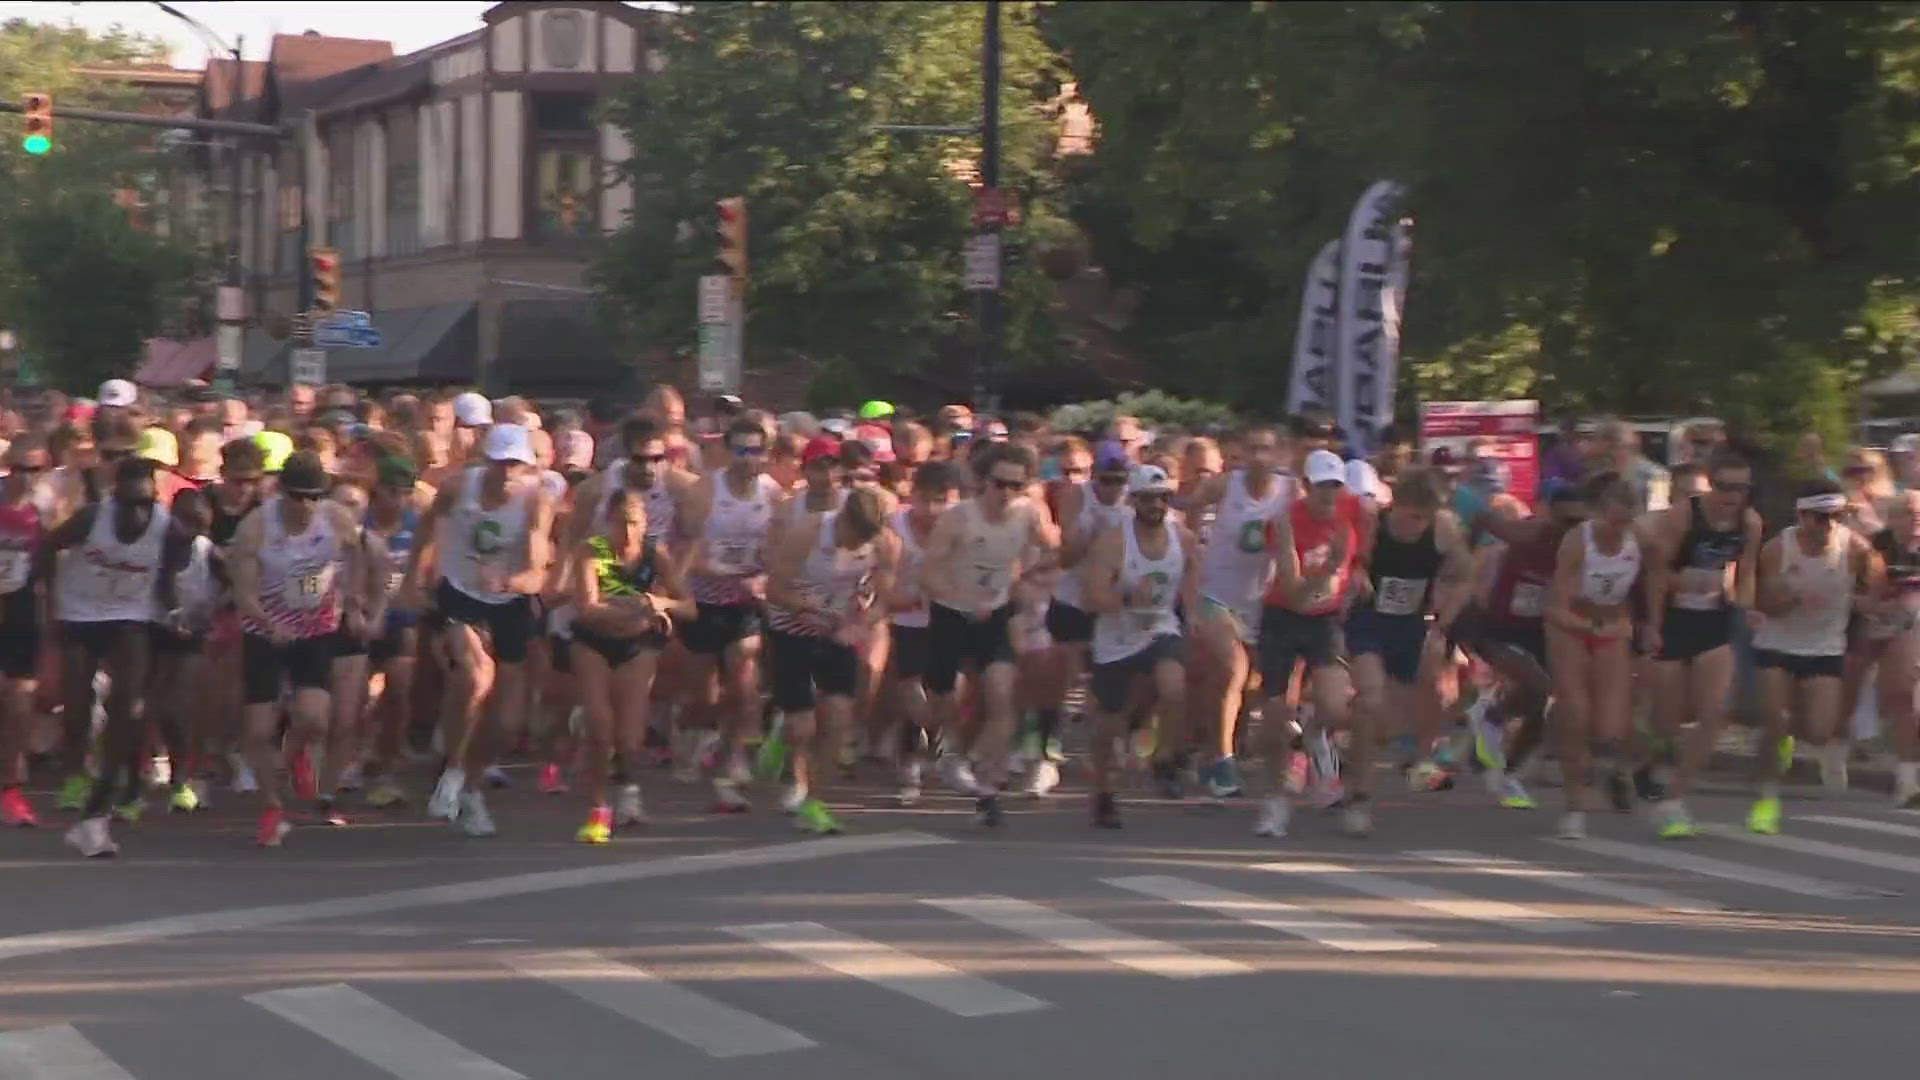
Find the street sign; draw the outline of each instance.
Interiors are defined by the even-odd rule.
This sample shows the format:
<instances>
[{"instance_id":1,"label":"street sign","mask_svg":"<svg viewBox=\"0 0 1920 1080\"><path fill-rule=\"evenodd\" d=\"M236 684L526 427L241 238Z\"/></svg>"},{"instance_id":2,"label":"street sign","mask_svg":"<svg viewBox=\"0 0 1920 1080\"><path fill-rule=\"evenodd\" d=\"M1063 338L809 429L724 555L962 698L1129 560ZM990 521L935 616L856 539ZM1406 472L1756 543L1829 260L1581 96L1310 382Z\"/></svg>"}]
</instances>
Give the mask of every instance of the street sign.
<instances>
[{"instance_id":1,"label":"street sign","mask_svg":"<svg viewBox=\"0 0 1920 1080\"><path fill-rule=\"evenodd\" d=\"M228 373L235 371L241 366L242 358L243 328L237 324L227 323L218 326L216 335L217 355L216 367L219 372Z\"/></svg>"},{"instance_id":2,"label":"street sign","mask_svg":"<svg viewBox=\"0 0 1920 1080\"><path fill-rule=\"evenodd\" d=\"M703 322L699 327L698 381L701 392L738 393L743 375L744 303L733 298L725 307L725 321L713 323Z\"/></svg>"},{"instance_id":3,"label":"street sign","mask_svg":"<svg viewBox=\"0 0 1920 1080\"><path fill-rule=\"evenodd\" d=\"M326 379L326 352L320 348L295 348L289 353L289 383L317 386L325 385Z\"/></svg>"},{"instance_id":4,"label":"street sign","mask_svg":"<svg viewBox=\"0 0 1920 1080\"><path fill-rule=\"evenodd\" d=\"M976 235L968 240L965 247L966 288L970 291L994 291L1001 287L1001 244L998 234L987 233Z\"/></svg>"},{"instance_id":5,"label":"street sign","mask_svg":"<svg viewBox=\"0 0 1920 1080\"><path fill-rule=\"evenodd\" d=\"M325 314L316 324L313 331L314 344L323 347L354 348L378 348L383 342L382 334L373 326L368 312L355 310L340 310Z\"/></svg>"},{"instance_id":6,"label":"street sign","mask_svg":"<svg viewBox=\"0 0 1920 1080\"><path fill-rule=\"evenodd\" d=\"M733 290L731 278L727 275L704 275L699 280L698 303L698 321L703 325L726 323Z\"/></svg>"}]
</instances>

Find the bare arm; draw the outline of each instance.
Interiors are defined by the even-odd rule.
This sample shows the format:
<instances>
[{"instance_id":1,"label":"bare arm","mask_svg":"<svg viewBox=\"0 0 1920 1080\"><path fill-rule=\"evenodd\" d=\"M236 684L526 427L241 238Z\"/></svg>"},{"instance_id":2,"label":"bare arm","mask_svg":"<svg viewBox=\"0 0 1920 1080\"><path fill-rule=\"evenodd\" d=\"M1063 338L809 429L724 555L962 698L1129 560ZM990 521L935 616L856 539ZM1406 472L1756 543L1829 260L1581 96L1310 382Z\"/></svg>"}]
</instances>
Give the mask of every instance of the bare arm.
<instances>
[{"instance_id":1,"label":"bare arm","mask_svg":"<svg viewBox=\"0 0 1920 1080\"><path fill-rule=\"evenodd\" d=\"M1094 530L1080 528L1086 491L1078 484L1063 484L1058 502L1060 527L1059 565L1064 569L1074 569L1085 559L1095 540Z\"/></svg>"},{"instance_id":2,"label":"bare arm","mask_svg":"<svg viewBox=\"0 0 1920 1080\"><path fill-rule=\"evenodd\" d=\"M898 575L902 543L899 537L890 530L883 528L874 541L875 553L875 566L871 580L873 601L864 614L865 621L871 625L885 624L893 610L892 599L898 589Z\"/></svg>"},{"instance_id":3,"label":"bare arm","mask_svg":"<svg viewBox=\"0 0 1920 1080\"><path fill-rule=\"evenodd\" d=\"M1733 594L1734 604L1751 611L1756 605L1758 563L1763 525L1761 517L1757 511L1749 509L1745 512L1744 532L1745 536L1741 554L1736 565Z\"/></svg>"},{"instance_id":4,"label":"bare arm","mask_svg":"<svg viewBox=\"0 0 1920 1080\"><path fill-rule=\"evenodd\" d=\"M1568 532L1562 539L1557 553L1555 573L1550 586L1546 619L1551 625L1576 634L1588 634L1598 629L1596 622L1582 616L1574 610L1572 603L1579 593L1584 560L1584 538L1578 529Z\"/></svg>"},{"instance_id":5,"label":"bare arm","mask_svg":"<svg viewBox=\"0 0 1920 1080\"><path fill-rule=\"evenodd\" d=\"M1854 605L1859 607L1870 598L1879 594L1886 582L1886 570L1884 560L1865 537L1856 532L1851 534L1849 553L1855 579Z\"/></svg>"},{"instance_id":6,"label":"bare arm","mask_svg":"<svg viewBox=\"0 0 1920 1080\"><path fill-rule=\"evenodd\" d=\"M1651 626L1662 618L1669 600L1673 574L1672 562L1684 538L1691 507L1657 511L1649 515L1643 566L1645 602L1650 616L1648 621Z\"/></svg>"},{"instance_id":7,"label":"bare arm","mask_svg":"<svg viewBox=\"0 0 1920 1080\"><path fill-rule=\"evenodd\" d=\"M1441 510L1436 517L1435 536L1442 558L1434 593L1435 626L1443 632L1449 629L1469 599L1473 566L1471 553L1457 518L1449 511Z\"/></svg>"},{"instance_id":8,"label":"bare arm","mask_svg":"<svg viewBox=\"0 0 1920 1080\"><path fill-rule=\"evenodd\" d=\"M942 515L928 538L922 570L922 589L929 599L959 610L969 610L956 599L954 563L958 557L961 532L959 519L963 511L956 508Z\"/></svg>"},{"instance_id":9,"label":"bare arm","mask_svg":"<svg viewBox=\"0 0 1920 1080\"><path fill-rule=\"evenodd\" d=\"M1781 565L1784 555L1784 541L1791 538L1789 533L1782 533L1766 543L1761 549L1758 560L1759 568L1756 607L1762 614L1771 617L1785 616L1799 606L1799 599L1786 585Z\"/></svg>"},{"instance_id":10,"label":"bare arm","mask_svg":"<svg viewBox=\"0 0 1920 1080\"><path fill-rule=\"evenodd\" d=\"M1201 612L1199 589L1200 573L1200 546L1195 532L1191 529L1182 527L1179 531L1183 554L1183 566L1180 602L1182 612Z\"/></svg>"},{"instance_id":11,"label":"bare arm","mask_svg":"<svg viewBox=\"0 0 1920 1080\"><path fill-rule=\"evenodd\" d=\"M543 486L533 494L523 569L509 578L507 588L514 592L531 595L540 591L553 555L553 522L555 511L553 499Z\"/></svg>"},{"instance_id":12,"label":"bare arm","mask_svg":"<svg viewBox=\"0 0 1920 1080\"><path fill-rule=\"evenodd\" d=\"M818 542L823 522L817 518L809 518L784 533L770 560L767 582L767 601L808 618L831 622L834 615L812 599L804 596L795 588L812 546Z\"/></svg>"},{"instance_id":13,"label":"bare arm","mask_svg":"<svg viewBox=\"0 0 1920 1080\"><path fill-rule=\"evenodd\" d=\"M235 607L241 616L257 625L271 625L261 603L259 593L260 578L259 553L264 531L264 508L255 508L240 522L230 546L227 562Z\"/></svg>"},{"instance_id":14,"label":"bare arm","mask_svg":"<svg viewBox=\"0 0 1920 1080\"><path fill-rule=\"evenodd\" d=\"M1114 614L1124 610L1125 598L1117 582L1124 553L1125 537L1120 527L1102 530L1094 539L1092 546L1078 569L1085 590L1086 610L1095 614Z\"/></svg>"}]
</instances>

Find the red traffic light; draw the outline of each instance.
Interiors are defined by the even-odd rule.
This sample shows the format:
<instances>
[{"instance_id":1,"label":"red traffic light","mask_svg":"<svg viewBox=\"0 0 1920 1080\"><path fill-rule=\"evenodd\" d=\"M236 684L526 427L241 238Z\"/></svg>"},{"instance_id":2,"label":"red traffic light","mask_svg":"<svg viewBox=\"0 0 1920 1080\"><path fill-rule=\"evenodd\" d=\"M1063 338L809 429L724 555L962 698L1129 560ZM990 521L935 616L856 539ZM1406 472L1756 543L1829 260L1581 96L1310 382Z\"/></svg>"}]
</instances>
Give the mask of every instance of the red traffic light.
<instances>
[{"instance_id":1,"label":"red traffic light","mask_svg":"<svg viewBox=\"0 0 1920 1080\"><path fill-rule=\"evenodd\" d=\"M715 207L718 220L717 230L720 242L718 260L736 280L743 281L747 275L748 265L747 242L747 209L744 197L734 196L715 201Z\"/></svg>"}]
</instances>

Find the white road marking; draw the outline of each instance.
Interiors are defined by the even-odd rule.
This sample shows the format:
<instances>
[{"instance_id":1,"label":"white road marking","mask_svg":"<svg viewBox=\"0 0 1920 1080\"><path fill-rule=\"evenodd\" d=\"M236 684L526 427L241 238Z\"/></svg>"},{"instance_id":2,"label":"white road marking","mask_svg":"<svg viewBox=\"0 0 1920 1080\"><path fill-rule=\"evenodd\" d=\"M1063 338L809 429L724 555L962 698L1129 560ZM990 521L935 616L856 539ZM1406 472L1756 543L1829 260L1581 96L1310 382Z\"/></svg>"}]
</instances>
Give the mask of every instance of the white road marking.
<instances>
[{"instance_id":1,"label":"white road marking","mask_svg":"<svg viewBox=\"0 0 1920 1080\"><path fill-rule=\"evenodd\" d=\"M1878 894L1857 887L1695 854L1678 850L1670 846L1654 847L1590 838L1585 840L1550 840L1546 841L1574 850L1589 851L1614 858L1818 898L1844 900L1865 899Z\"/></svg>"},{"instance_id":2,"label":"white road marking","mask_svg":"<svg viewBox=\"0 0 1920 1080\"><path fill-rule=\"evenodd\" d=\"M111 946L147 943L200 934L227 933L317 920L458 904L608 884L809 861L817 859L951 843L950 839L905 829L881 834L821 838L737 850L518 874L503 877L306 902L200 912L83 929L40 932L0 938L0 960Z\"/></svg>"},{"instance_id":3,"label":"white road marking","mask_svg":"<svg viewBox=\"0 0 1920 1080\"><path fill-rule=\"evenodd\" d=\"M1178 979L1247 973L1253 969L1236 961L1210 956L1173 944L1138 935L1032 902L1001 896L981 896L943 899L928 899L921 902L1018 934L1154 975Z\"/></svg>"},{"instance_id":4,"label":"white road marking","mask_svg":"<svg viewBox=\"0 0 1920 1080\"><path fill-rule=\"evenodd\" d=\"M1487 922L1535 933L1583 932L1599 929L1593 924L1570 919L1519 904L1471 897L1420 883L1355 869L1341 864L1301 861L1256 864L1253 869L1294 875L1362 893L1403 903L1453 918Z\"/></svg>"},{"instance_id":5,"label":"white road marking","mask_svg":"<svg viewBox=\"0 0 1920 1080\"><path fill-rule=\"evenodd\" d=\"M1572 892L1618 900L1663 910L1678 912L1723 910L1723 905L1637 884L1619 882L1578 871L1533 865L1522 861L1467 851L1430 850L1408 852L1415 857L1449 866L1456 866L1482 873L1533 881Z\"/></svg>"},{"instance_id":6,"label":"white road marking","mask_svg":"<svg viewBox=\"0 0 1920 1080\"><path fill-rule=\"evenodd\" d=\"M1805 814L1794 816L1793 820L1805 821L1916 839L1920 839L1920 827L1899 824L1875 820L1837 815Z\"/></svg>"},{"instance_id":7,"label":"white road marking","mask_svg":"<svg viewBox=\"0 0 1920 1080\"><path fill-rule=\"evenodd\" d=\"M1102 879L1106 884L1194 908L1209 911L1254 926L1297 937L1339 950L1367 952L1414 951L1437 948L1432 942L1407 937L1390 930L1372 927L1291 904L1219 888L1179 877L1150 875Z\"/></svg>"},{"instance_id":8,"label":"white road marking","mask_svg":"<svg viewBox=\"0 0 1920 1080\"><path fill-rule=\"evenodd\" d=\"M510 959L509 964L521 973L556 986L592 1004L652 1028L721 1059L807 1048L817 1044L805 1035L690 990L633 965L616 961L591 950L571 950Z\"/></svg>"},{"instance_id":9,"label":"white road marking","mask_svg":"<svg viewBox=\"0 0 1920 1080\"><path fill-rule=\"evenodd\" d=\"M1920 874L1920 858L1900 855L1825 841L1785 835L1760 835L1727 826L1702 826L1702 830L1712 835L1745 843L1784 850L1910 874Z\"/></svg>"},{"instance_id":10,"label":"white road marking","mask_svg":"<svg viewBox=\"0 0 1920 1080\"><path fill-rule=\"evenodd\" d=\"M971 1018L1044 1009L1047 1003L1007 987L968 974L950 966L811 922L788 922L726 927L727 932L838 972L902 993L954 1014Z\"/></svg>"},{"instance_id":11,"label":"white road marking","mask_svg":"<svg viewBox=\"0 0 1920 1080\"><path fill-rule=\"evenodd\" d=\"M57 1025L0 1034L0 1078L7 1080L134 1080L131 1074L119 1066L70 1025Z\"/></svg>"},{"instance_id":12,"label":"white road marking","mask_svg":"<svg viewBox=\"0 0 1920 1080\"><path fill-rule=\"evenodd\" d=\"M327 984L248 995L245 1000L305 1029L400 1080L526 1080L525 1076L478 1054L346 984Z\"/></svg>"}]
</instances>

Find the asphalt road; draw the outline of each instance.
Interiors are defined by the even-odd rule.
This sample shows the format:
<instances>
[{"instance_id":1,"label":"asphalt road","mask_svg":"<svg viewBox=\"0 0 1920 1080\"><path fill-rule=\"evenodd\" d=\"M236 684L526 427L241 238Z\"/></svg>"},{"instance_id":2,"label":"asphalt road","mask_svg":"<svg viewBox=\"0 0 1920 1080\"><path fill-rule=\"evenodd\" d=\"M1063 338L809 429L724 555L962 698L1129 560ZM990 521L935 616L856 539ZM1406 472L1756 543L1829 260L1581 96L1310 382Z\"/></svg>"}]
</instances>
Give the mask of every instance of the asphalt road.
<instances>
[{"instance_id":1,"label":"asphalt road","mask_svg":"<svg viewBox=\"0 0 1920 1080\"><path fill-rule=\"evenodd\" d=\"M906 812L848 794L845 837L796 839L776 812L721 819L702 814L696 791L662 780L652 785L656 824L602 849L571 843L578 805L517 791L493 800L502 835L475 841L404 812L367 816L346 829L300 828L282 851L253 850L242 804L121 829L122 858L88 863L64 849L54 828L0 834L0 1080L454 1080L793 1077L802 1080L1078 1076L1602 1078L1696 1074L1749 1078L1912 1074L1920 1051L1911 1017L1920 995L1920 815L1885 809L1881 797L1793 798L1783 838L1749 838L1735 830L1679 844L1655 842L1644 818L1595 815L1587 843L1549 841L1555 813L1499 811L1475 790L1383 799L1374 838L1340 838L1333 814L1302 813L1286 841L1251 837L1252 808L1129 802L1125 831L1092 831L1078 797L1017 805L1004 832L982 834L952 797ZM1697 806L1703 820L1736 825L1742 803L1711 795Z\"/></svg>"}]
</instances>

